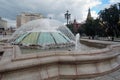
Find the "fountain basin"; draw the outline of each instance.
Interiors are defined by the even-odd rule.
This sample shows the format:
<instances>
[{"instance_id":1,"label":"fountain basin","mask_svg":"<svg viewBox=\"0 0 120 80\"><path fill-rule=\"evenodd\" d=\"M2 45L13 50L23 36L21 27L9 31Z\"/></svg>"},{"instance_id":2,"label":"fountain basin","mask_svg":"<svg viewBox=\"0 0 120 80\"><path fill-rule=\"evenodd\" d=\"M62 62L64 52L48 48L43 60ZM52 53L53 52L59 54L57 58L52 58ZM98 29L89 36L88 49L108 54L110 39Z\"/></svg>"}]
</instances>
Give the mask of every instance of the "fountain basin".
<instances>
[{"instance_id":1,"label":"fountain basin","mask_svg":"<svg viewBox=\"0 0 120 80\"><path fill-rule=\"evenodd\" d=\"M55 51L43 52L39 54L22 54L19 47L15 45L10 47L7 47L0 62L0 73L2 77L2 80L11 79L13 80L18 79L23 80L21 79L30 80L40 80L45 79L45 80L67 79L78 79L85 78L94 77L102 75L109 73L118 69L120 64L120 58L119 54L120 50L120 45L115 43L112 44L107 47L99 50L95 50L88 52L84 52L66 51ZM97 41L95 42L100 44L101 42L102 41ZM108 42L102 42L106 44ZM5 54L6 53L8 54ZM10 58L7 58L8 57Z\"/></svg>"}]
</instances>

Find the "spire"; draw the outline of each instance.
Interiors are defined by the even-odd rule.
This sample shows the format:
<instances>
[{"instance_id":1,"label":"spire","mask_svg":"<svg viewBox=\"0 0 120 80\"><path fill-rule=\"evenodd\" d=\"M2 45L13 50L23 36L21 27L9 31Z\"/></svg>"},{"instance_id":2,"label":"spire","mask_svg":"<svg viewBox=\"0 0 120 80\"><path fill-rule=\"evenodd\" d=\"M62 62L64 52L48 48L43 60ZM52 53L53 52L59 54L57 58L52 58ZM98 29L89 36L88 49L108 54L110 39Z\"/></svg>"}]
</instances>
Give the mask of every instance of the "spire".
<instances>
[{"instance_id":1,"label":"spire","mask_svg":"<svg viewBox=\"0 0 120 80\"><path fill-rule=\"evenodd\" d=\"M74 23L76 23L76 19L74 19Z\"/></svg>"},{"instance_id":2,"label":"spire","mask_svg":"<svg viewBox=\"0 0 120 80\"><path fill-rule=\"evenodd\" d=\"M92 19L91 15L91 11L89 7L88 11L87 20L88 20Z\"/></svg>"}]
</instances>

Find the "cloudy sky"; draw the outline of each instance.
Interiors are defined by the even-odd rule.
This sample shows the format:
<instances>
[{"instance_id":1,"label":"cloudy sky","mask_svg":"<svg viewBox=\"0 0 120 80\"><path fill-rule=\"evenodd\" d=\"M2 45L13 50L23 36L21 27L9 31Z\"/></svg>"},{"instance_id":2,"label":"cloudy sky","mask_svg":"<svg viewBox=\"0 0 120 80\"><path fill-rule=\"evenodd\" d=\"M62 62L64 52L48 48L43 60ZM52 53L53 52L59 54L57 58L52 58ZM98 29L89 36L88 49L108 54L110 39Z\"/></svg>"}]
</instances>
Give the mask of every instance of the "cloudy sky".
<instances>
[{"instance_id":1,"label":"cloudy sky","mask_svg":"<svg viewBox=\"0 0 120 80\"><path fill-rule=\"evenodd\" d=\"M88 12L88 8L91 8L91 13L94 18L96 18L98 12L106 7L109 7L109 5L119 2L120 2L120 0L0 0L0 16L7 20L9 22L8 25L8 26L13 25L11 26L15 26L16 15L20 14L21 12L25 12L40 13L47 17L53 17L51 18L56 19L63 22L64 24L66 21L64 17L64 13L65 15L66 10L69 10L69 12L71 15L71 20L76 19L77 19L78 22L81 22L85 20Z\"/></svg>"}]
</instances>

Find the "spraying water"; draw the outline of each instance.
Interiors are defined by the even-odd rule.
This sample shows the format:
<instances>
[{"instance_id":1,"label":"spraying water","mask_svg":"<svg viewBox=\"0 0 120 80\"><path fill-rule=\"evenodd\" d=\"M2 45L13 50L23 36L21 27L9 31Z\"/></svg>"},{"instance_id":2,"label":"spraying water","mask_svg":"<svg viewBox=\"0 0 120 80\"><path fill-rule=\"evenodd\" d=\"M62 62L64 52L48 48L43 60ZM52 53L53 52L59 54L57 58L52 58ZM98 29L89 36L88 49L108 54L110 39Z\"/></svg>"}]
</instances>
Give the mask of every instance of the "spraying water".
<instances>
[{"instance_id":1,"label":"spraying water","mask_svg":"<svg viewBox=\"0 0 120 80\"><path fill-rule=\"evenodd\" d=\"M75 45L73 41L75 41L75 38L71 31L65 26L63 25L64 24L56 20L46 19L36 19L38 20L34 20L27 23L23 25L15 31L15 32L12 36L12 38L8 41L11 42L13 44L19 45L24 47L26 46L34 48L41 49L45 48L46 49L59 48L70 47Z\"/></svg>"},{"instance_id":2,"label":"spraying water","mask_svg":"<svg viewBox=\"0 0 120 80\"><path fill-rule=\"evenodd\" d=\"M80 39L80 34L78 33L76 34L75 43L75 51L79 51L80 45L80 41L79 43Z\"/></svg>"}]
</instances>

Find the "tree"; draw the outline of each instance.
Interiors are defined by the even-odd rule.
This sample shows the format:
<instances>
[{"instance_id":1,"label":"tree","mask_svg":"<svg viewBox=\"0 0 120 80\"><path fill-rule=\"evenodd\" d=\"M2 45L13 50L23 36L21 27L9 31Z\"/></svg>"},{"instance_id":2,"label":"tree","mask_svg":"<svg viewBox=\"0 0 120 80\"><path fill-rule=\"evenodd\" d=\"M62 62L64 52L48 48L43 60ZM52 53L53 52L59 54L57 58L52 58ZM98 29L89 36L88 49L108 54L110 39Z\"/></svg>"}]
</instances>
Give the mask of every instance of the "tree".
<instances>
[{"instance_id":1,"label":"tree","mask_svg":"<svg viewBox=\"0 0 120 80\"><path fill-rule=\"evenodd\" d=\"M95 36L103 36L101 37L106 36L105 27L104 28L103 23L102 25L100 21L97 17L97 19L92 19L94 18L88 20L88 18L85 23L81 25L80 30L79 28L79 33L83 34L87 34L86 35L90 37L88 38L92 37L93 40Z\"/></svg>"},{"instance_id":2,"label":"tree","mask_svg":"<svg viewBox=\"0 0 120 80\"><path fill-rule=\"evenodd\" d=\"M106 36L104 29L104 27L100 24L100 20L98 18L94 20L93 23L94 28L95 32L95 35L100 36Z\"/></svg>"},{"instance_id":3,"label":"tree","mask_svg":"<svg viewBox=\"0 0 120 80\"><path fill-rule=\"evenodd\" d=\"M85 28L83 29L86 35L90 37L92 37L93 40L96 35L100 35L102 31L102 27L101 29L100 26L99 19L96 19L94 20L91 15L90 8L88 9L88 13L86 21L82 26ZM79 31L80 31L80 30L79 29Z\"/></svg>"},{"instance_id":4,"label":"tree","mask_svg":"<svg viewBox=\"0 0 120 80\"><path fill-rule=\"evenodd\" d=\"M110 8L105 8L105 9L100 11L99 14L99 18L101 22L105 27L107 29L105 29L109 37L110 35L112 38L113 41L114 39L114 37L118 37L120 33L120 28L118 26L120 12L118 6L116 5L120 4L120 3L112 5L111 4Z\"/></svg>"},{"instance_id":5,"label":"tree","mask_svg":"<svg viewBox=\"0 0 120 80\"><path fill-rule=\"evenodd\" d=\"M86 24L81 24L81 25L78 30L78 33L82 36L86 35L85 34L85 27L84 29L85 25Z\"/></svg>"},{"instance_id":6,"label":"tree","mask_svg":"<svg viewBox=\"0 0 120 80\"><path fill-rule=\"evenodd\" d=\"M73 25L71 24L67 24L69 25L66 25L71 31L73 34Z\"/></svg>"},{"instance_id":7,"label":"tree","mask_svg":"<svg viewBox=\"0 0 120 80\"><path fill-rule=\"evenodd\" d=\"M93 19L88 19L90 20L86 20L85 27L85 32L87 36L92 36L94 39L95 33L95 32L93 24Z\"/></svg>"}]
</instances>

